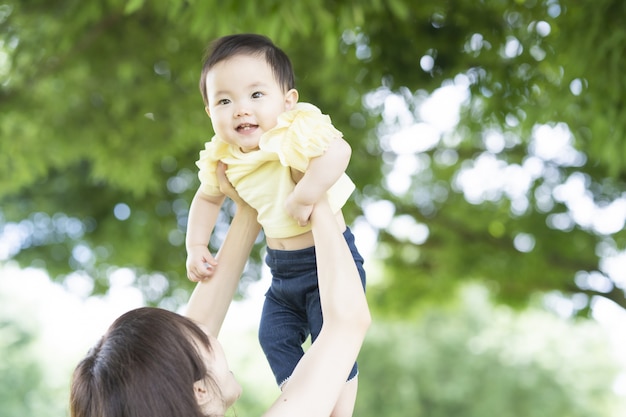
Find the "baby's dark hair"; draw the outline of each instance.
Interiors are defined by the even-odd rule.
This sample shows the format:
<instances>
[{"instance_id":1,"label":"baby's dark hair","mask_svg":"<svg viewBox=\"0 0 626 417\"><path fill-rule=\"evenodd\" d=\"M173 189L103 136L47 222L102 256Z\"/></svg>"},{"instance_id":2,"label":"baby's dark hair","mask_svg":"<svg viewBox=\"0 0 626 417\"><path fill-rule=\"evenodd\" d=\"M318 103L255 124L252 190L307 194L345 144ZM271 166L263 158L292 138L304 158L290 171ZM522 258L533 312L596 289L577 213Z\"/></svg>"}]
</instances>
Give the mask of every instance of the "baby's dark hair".
<instances>
[{"instance_id":1,"label":"baby's dark hair","mask_svg":"<svg viewBox=\"0 0 626 417\"><path fill-rule=\"evenodd\" d=\"M295 87L295 78L293 68L290 60L286 54L279 48L266 36L255 34L233 34L216 39L209 46L203 63L199 85L200 90L205 106L208 106L208 97L206 89L206 80L208 72L218 63L222 61L237 55L253 55L262 56L266 61L272 70L276 79L285 92Z\"/></svg>"}]
</instances>

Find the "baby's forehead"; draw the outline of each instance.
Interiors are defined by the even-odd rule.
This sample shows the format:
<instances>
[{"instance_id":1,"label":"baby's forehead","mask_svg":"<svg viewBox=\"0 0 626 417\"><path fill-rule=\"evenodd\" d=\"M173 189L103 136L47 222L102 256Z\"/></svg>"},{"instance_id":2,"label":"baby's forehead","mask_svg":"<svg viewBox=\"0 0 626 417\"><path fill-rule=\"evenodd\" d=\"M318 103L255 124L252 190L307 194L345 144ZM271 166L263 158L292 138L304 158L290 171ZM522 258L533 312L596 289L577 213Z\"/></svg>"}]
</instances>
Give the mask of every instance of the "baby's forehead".
<instances>
[{"instance_id":1,"label":"baby's forehead","mask_svg":"<svg viewBox=\"0 0 626 417\"><path fill-rule=\"evenodd\" d=\"M210 68L206 75L207 90L219 90L225 85L230 85L236 87L270 86L275 85L284 90L278 72L271 66L263 56L244 54L239 54L220 61Z\"/></svg>"},{"instance_id":2,"label":"baby's forehead","mask_svg":"<svg viewBox=\"0 0 626 417\"><path fill-rule=\"evenodd\" d=\"M232 54L225 56L221 59L213 64L212 68L208 71L210 71L221 64L229 62L247 60L253 60L259 63L264 63L268 66L272 66L271 65L265 54L260 52L243 51L239 51Z\"/></svg>"},{"instance_id":3,"label":"baby's forehead","mask_svg":"<svg viewBox=\"0 0 626 417\"><path fill-rule=\"evenodd\" d=\"M249 75L268 76L270 75L276 79L277 77L274 69L265 57L261 55L249 54L237 54L225 58L215 63L207 72L207 77L219 75L232 75L238 73L245 72Z\"/></svg>"}]
</instances>

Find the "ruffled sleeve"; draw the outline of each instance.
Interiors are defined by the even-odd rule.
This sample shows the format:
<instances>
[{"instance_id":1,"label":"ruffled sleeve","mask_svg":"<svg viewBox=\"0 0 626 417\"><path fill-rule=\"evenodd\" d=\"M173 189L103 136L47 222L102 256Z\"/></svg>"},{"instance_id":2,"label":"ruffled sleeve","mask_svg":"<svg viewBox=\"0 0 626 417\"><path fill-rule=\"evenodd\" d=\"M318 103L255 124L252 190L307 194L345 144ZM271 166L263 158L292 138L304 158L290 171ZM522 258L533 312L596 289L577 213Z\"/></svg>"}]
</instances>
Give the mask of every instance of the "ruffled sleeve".
<instances>
[{"instance_id":1,"label":"ruffled sleeve","mask_svg":"<svg viewBox=\"0 0 626 417\"><path fill-rule=\"evenodd\" d=\"M217 196L221 195L216 174L217 165L218 161L223 159L229 155L229 145L215 136L211 141L205 143L205 149L200 151L199 160L195 163L199 169L198 176L201 184L199 189L204 193L213 196Z\"/></svg>"},{"instance_id":2,"label":"ruffled sleeve","mask_svg":"<svg viewBox=\"0 0 626 417\"><path fill-rule=\"evenodd\" d=\"M342 133L333 126L329 116L321 113L320 109L310 103L298 103L295 108L280 115L276 126L262 136L259 146L263 150L277 154L282 165L292 167L303 172L307 169L310 160L323 154L332 140L343 137Z\"/></svg>"}]
</instances>

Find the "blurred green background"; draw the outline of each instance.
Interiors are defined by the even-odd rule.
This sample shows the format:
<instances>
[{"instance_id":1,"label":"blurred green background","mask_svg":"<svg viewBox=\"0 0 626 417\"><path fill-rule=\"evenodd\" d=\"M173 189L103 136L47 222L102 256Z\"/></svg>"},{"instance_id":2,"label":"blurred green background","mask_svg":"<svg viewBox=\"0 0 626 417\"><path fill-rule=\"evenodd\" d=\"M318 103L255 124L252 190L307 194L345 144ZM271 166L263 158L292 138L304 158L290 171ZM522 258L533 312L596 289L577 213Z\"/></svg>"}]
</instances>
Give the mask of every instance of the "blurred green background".
<instances>
[{"instance_id":1,"label":"blurred green background","mask_svg":"<svg viewBox=\"0 0 626 417\"><path fill-rule=\"evenodd\" d=\"M107 0L0 0L0 416L65 416L70 369L116 314L138 305L155 305L174 310L183 308L192 286L185 276L184 234L188 207L197 186L195 159L212 132L197 86L203 50L214 37L241 31L268 34L292 59L301 100L314 103L329 115L354 149L348 172L358 187L345 212L366 260L369 300L376 320L362 351L357 416L558 417L617 417L626 414L626 311L626 144L625 69L626 5L622 0L424 0L318 1ZM232 354L231 366L245 384L237 415L258 415L277 393L254 337L258 304L264 288L261 238L246 270L224 332L225 346ZM219 248L232 207L227 204L211 248Z\"/></svg>"}]
</instances>

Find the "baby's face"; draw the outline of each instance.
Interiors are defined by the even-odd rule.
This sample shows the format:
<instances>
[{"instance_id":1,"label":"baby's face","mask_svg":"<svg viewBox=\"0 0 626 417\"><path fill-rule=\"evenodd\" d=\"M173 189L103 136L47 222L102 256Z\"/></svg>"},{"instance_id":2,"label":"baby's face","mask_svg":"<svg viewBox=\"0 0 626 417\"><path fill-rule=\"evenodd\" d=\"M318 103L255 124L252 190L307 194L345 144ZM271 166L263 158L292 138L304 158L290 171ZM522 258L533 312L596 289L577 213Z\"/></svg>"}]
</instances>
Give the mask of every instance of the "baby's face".
<instances>
[{"instance_id":1,"label":"baby's face","mask_svg":"<svg viewBox=\"0 0 626 417\"><path fill-rule=\"evenodd\" d=\"M218 63L208 72L206 80L206 88L208 99L207 112L211 118L216 135L226 142L238 147L244 152L249 152L257 149L261 135L276 126L278 116L293 107L297 101L297 93L294 89L284 92L279 84L271 68L262 56L250 55L237 55Z\"/></svg>"}]
</instances>

